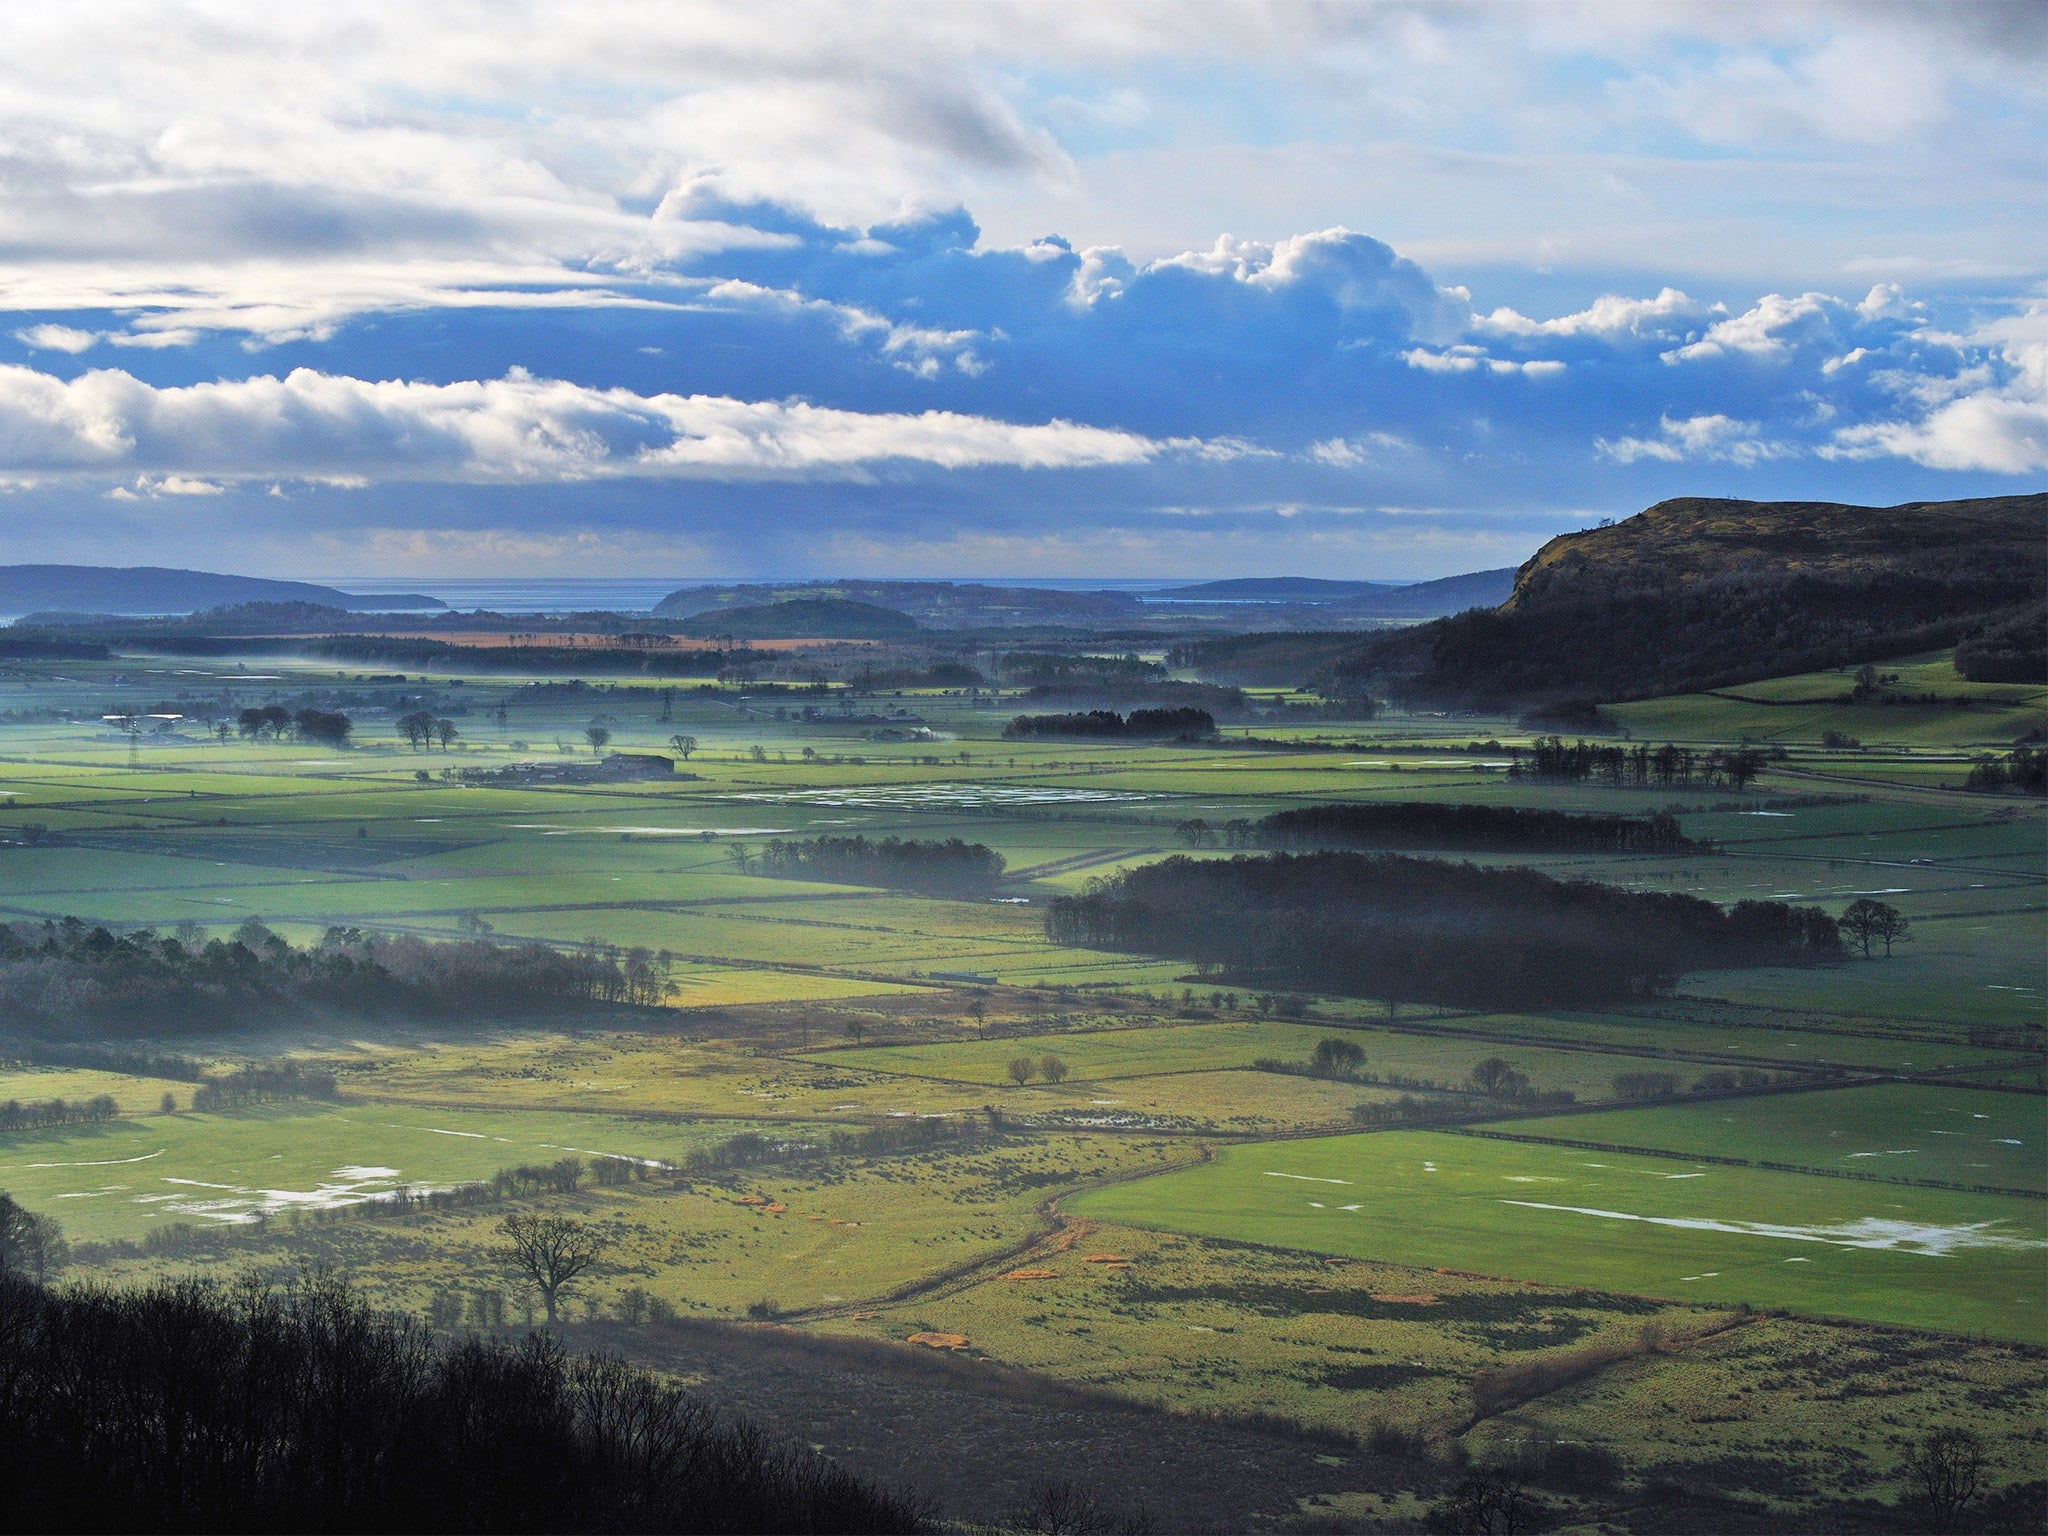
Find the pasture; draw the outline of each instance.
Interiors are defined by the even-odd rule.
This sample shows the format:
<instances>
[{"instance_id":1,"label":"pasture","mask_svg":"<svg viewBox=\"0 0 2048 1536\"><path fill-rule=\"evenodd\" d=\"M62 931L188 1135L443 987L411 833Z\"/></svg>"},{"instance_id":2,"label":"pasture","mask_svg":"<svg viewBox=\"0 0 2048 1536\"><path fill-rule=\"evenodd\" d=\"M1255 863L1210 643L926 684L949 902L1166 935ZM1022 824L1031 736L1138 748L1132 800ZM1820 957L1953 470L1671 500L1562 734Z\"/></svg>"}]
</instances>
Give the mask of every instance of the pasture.
<instances>
[{"instance_id":1,"label":"pasture","mask_svg":"<svg viewBox=\"0 0 2048 1536\"><path fill-rule=\"evenodd\" d=\"M0 1065L0 1102L114 1096L112 1124L0 1133L0 1189L60 1221L103 1280L332 1266L404 1311L512 1288L495 1224L514 1209L589 1221L608 1245L570 1315L634 1327L649 1297L682 1313L900 1343L916 1332L965 1335L973 1352L1037 1375L1193 1410L1265 1415L1353 1435L1374 1419L1485 1451L1535 1427L1709 1483L1742 1457L1811 1490L1854 1491L1898 1455L1884 1412L1953 1415L1955 1392L1990 1392L2022 1423L2048 1396L2038 1356L1981 1340L2048 1344L2048 1208L2038 1199L1926 1187L1938 1182L2042 1193L2045 808L2012 794L1964 794L1969 758L2040 721L2041 693L1964 684L1941 657L1886 666L1920 702L1839 704L1854 679L1829 673L1611 709L1637 740L1780 747L1753 789L1530 783L1503 771L1528 726L1387 711L1371 721L1233 721L1213 743L1001 739L1019 700L944 691L774 696L740 685L409 674L402 683L282 657L213 664L165 658L0 667L0 918L26 932L66 916L208 940L254 917L301 944L335 925L425 937L644 950L668 971L661 1006L504 1019L283 1017L246 1030L164 1030L137 1041L37 1040ZM1670 811L1709 854L1458 856L1717 901L1892 902L1913 925L1896 952L1808 970L1711 971L1603 1012L1484 1013L1258 989L1172 960L1059 947L1044 937L1042 904L1119 870L1177 853L1229 856L1180 830L1332 800L1433 800L1604 813ZM763 876L756 860L767 838L851 834L986 842L1009 866L986 900ZM315 693L348 695L357 743L343 752L182 732L130 741L99 716L186 698L229 709ZM614 1186L518 1191L461 1209L402 1208L389 1197L575 1155L673 1162L755 1136L747 1157ZM193 1114L191 1075L286 1058L336 1071L338 1098ZM632 753L696 742L671 779L571 783L592 725ZM1583 1350L1598 1372L1496 1413L1488 1381ZM448 749L412 750L391 731L418 698L459 727ZM1494 1057L1567 1106L1485 1097L1471 1072ZM110 1045L181 1058L186 1077L156 1078L89 1054ZM1670 1073L1675 1102L1622 1104L1617 1077ZM1364 1052L1348 1077L1302 1070L1330 1035ZM930 1124L947 1137L847 1151L848 1138ZM927 738L876 740L875 716L914 713ZM1345 1509L1392 1520L1418 1507L1359 1494ZM1842 1399L1852 1373L1882 1378L1884 1397ZM1999 1430L1998 1465L2021 1468L2027 1447ZM1923 1350L1894 1329L1947 1333Z\"/></svg>"},{"instance_id":2,"label":"pasture","mask_svg":"<svg viewBox=\"0 0 2048 1536\"><path fill-rule=\"evenodd\" d=\"M1565 1139L1794 1165L1862 1178L1939 1182L2048 1194L2048 1114L2040 1097L2026 1094L1889 1083L1856 1088L1519 1121L1507 1128L1520 1137Z\"/></svg>"},{"instance_id":3,"label":"pasture","mask_svg":"<svg viewBox=\"0 0 2048 1536\"><path fill-rule=\"evenodd\" d=\"M1839 1180L1779 1172L1426 1132L1388 1133L1226 1148L1201 1168L1083 1194L1070 1207L1090 1218L1274 1246L1701 1303L1738 1304L2048 1343L2048 1301L2039 1282L2048 1253L2048 1207L2030 1200Z\"/></svg>"}]
</instances>

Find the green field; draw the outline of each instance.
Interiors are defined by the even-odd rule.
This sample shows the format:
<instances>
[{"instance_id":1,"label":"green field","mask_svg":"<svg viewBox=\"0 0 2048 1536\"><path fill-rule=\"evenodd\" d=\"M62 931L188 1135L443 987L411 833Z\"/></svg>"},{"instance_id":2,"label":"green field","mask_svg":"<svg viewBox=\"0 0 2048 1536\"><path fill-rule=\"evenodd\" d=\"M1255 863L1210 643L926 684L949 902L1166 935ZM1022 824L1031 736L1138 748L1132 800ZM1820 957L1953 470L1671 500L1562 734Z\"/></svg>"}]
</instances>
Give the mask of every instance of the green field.
<instances>
[{"instance_id":1,"label":"green field","mask_svg":"<svg viewBox=\"0 0 2048 1536\"><path fill-rule=\"evenodd\" d=\"M586 1220L608 1245L569 1313L623 1330L634 1294L706 1319L778 1315L789 1328L892 1343L935 1330L1022 1372L1196 1412L1271 1415L1350 1435L1379 1420L1488 1457L1528 1432L1611 1446L1641 1476L1747 1489L1743 1467L1796 1466L1797 1486L1755 1474L1789 1520L1815 1490L1859 1498L1896 1463L1906 1421L1981 1423L2005 1478L2038 1454L2024 1430L2048 1401L2048 1326L2048 1202L1931 1184L2043 1193L2048 806L1959 788L1972 756L2039 723L2043 693L1964 684L1942 656L1892 664L1896 686L1946 703L1839 704L1852 679L1829 673L1610 709L1636 740L1782 746L1751 791L1510 781L1489 742L1527 744L1517 721L1384 712L1372 721L1231 721L1222 744L1002 740L1018 701L917 689L861 699L625 680L575 690L439 672L398 684L281 657L226 664L127 656L114 663L0 664L0 918L29 939L63 916L219 939L253 916L302 944L336 924L431 938L644 948L668 957L664 1005L500 1019L362 1019L293 1012L238 1030L163 1028L136 1042L55 1033L0 1053L0 1104L113 1095L121 1118L102 1127L0 1132L0 1189L59 1221L87 1259L67 1274L106 1282L333 1267L391 1309L511 1287L496 1224L516 1209ZM1169 959L1063 948L1044 937L1043 903L1120 869L1186 851L1176 828L1329 801L1418 800L1676 817L1710 855L1469 855L1647 891L1844 906L1864 895L1895 904L1913 925L1896 953L1810 969L1707 972L1602 1011L1485 1012L1258 989ZM770 836L962 837L1002 853L1009 875L984 901L763 877L752 859ZM234 708L328 690L353 700L358 743L346 752L183 734L130 743L99 716L193 694ZM421 1211L382 1198L569 1156L681 1161L708 1148L727 1160L689 1172ZM601 722L622 751L662 752L676 730L699 743L674 779L593 785L463 780L462 771L591 762L582 731ZM339 1098L196 1115L193 1077L283 1057L335 1071ZM1498 1414L1479 1410L1483 1377L1594 1352L1599 1373ZM411 751L390 733L400 697L420 692L461 727L451 750ZM917 712L931 740L876 740L873 724L800 716L815 701ZM1470 1073L1496 1056L1566 1106L1485 1098ZM1309 1510L1412 1526L1425 1502L1412 1491ZM1622 1107L1617 1076L1671 1073L1675 1103ZM1299 1070L1332 1034L1365 1053L1349 1079ZM182 1058L174 1078L120 1070L104 1047Z\"/></svg>"},{"instance_id":2,"label":"green field","mask_svg":"<svg viewBox=\"0 0 2048 1536\"><path fill-rule=\"evenodd\" d=\"M1576 1140L1797 1165L1865 1178L1933 1181L2048 1194L2048 1106L2036 1095L1887 1084L1818 1094L1797 1094L1516 1122L1508 1129L1519 1136Z\"/></svg>"},{"instance_id":3,"label":"green field","mask_svg":"<svg viewBox=\"0 0 2048 1536\"><path fill-rule=\"evenodd\" d=\"M1080 1196L1073 1210L1103 1220L1277 1246L1696 1302L1740 1303L2048 1343L2048 1301L2040 1281L2048 1255L2048 1207L2026 1200L1890 1186L1434 1133L1388 1133L1225 1149L1207 1166Z\"/></svg>"},{"instance_id":4,"label":"green field","mask_svg":"<svg viewBox=\"0 0 2048 1536\"><path fill-rule=\"evenodd\" d=\"M152 1227L173 1222L237 1224L294 1211L332 1211L406 1187L420 1191L442 1188L516 1165L546 1163L573 1154L669 1160L743 1126L690 1127L601 1116L552 1114L539 1107L508 1113L454 1109L423 1110L382 1105L338 1107L285 1106L206 1115L150 1114L95 1128L0 1138L0 1184L32 1207L57 1211L68 1233L82 1239L141 1239Z\"/></svg>"}]
</instances>

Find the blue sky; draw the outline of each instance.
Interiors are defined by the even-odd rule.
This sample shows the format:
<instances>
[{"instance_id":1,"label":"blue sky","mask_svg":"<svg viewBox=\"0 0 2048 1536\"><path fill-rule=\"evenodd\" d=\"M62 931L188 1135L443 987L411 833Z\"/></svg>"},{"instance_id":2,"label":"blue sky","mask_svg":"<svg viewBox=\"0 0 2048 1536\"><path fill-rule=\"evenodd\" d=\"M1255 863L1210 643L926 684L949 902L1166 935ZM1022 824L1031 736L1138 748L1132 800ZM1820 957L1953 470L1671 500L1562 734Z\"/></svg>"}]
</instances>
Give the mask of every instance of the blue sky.
<instances>
[{"instance_id":1,"label":"blue sky","mask_svg":"<svg viewBox=\"0 0 2048 1536\"><path fill-rule=\"evenodd\" d=\"M147 561L290 575L1339 575L1419 578L1519 561L1552 534L1677 493L1895 501L2038 489L2048 468L2047 11L2032 5L897 4L251 7L70 4L0 20L0 560Z\"/></svg>"}]
</instances>

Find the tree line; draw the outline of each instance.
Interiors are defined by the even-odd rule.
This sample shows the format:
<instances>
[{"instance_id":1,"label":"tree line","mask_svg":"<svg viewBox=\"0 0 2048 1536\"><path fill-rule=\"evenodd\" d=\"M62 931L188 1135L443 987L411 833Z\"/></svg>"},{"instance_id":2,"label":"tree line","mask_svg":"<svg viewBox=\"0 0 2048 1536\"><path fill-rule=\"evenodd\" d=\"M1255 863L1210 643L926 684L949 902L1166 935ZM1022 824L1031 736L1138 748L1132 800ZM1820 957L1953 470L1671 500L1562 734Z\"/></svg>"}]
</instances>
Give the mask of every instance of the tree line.
<instances>
[{"instance_id":1,"label":"tree line","mask_svg":"<svg viewBox=\"0 0 2048 1536\"><path fill-rule=\"evenodd\" d=\"M1547 810L1488 805L1411 802L1406 803L1330 804L1280 810L1257 821L1251 838L1268 848L1432 848L1495 852L1597 852L1677 854L1701 851L1703 845L1683 835L1676 817L1662 812L1645 817L1577 814Z\"/></svg>"},{"instance_id":2,"label":"tree line","mask_svg":"<svg viewBox=\"0 0 2048 1536\"><path fill-rule=\"evenodd\" d=\"M119 1105L111 1094L102 1094L91 1098L68 1101L60 1097L38 1102L27 1102L11 1099L0 1105L0 1133L111 1123L119 1116Z\"/></svg>"},{"instance_id":3,"label":"tree line","mask_svg":"<svg viewBox=\"0 0 2048 1536\"><path fill-rule=\"evenodd\" d=\"M1003 732L1005 739L1053 738L1093 738L1202 736L1215 735L1216 721L1208 710L1192 707L1134 709L1126 716L1109 709L1061 714L1023 715L1013 718Z\"/></svg>"},{"instance_id":4,"label":"tree line","mask_svg":"<svg viewBox=\"0 0 2048 1536\"><path fill-rule=\"evenodd\" d=\"M643 1005L660 1001L670 987L663 956L596 945L585 953L565 953L540 944L509 946L477 941L438 942L331 927L317 945L295 946L252 918L225 940L139 929L123 934L71 917L41 924L0 924L0 1014L44 1034L110 1026L142 1033L209 1030L276 1018L280 1012L449 1019L517 1016L591 1003Z\"/></svg>"},{"instance_id":5,"label":"tree line","mask_svg":"<svg viewBox=\"0 0 2048 1536\"><path fill-rule=\"evenodd\" d=\"M288 734L295 734L299 739L335 747L347 745L354 723L345 713L308 707L293 712L280 704L241 709L237 718L238 733L248 740L281 740ZM224 736L226 728L223 721L219 728Z\"/></svg>"},{"instance_id":6,"label":"tree line","mask_svg":"<svg viewBox=\"0 0 2048 1536\"><path fill-rule=\"evenodd\" d=\"M1630 747L1590 743L1582 739L1569 744L1553 734L1533 741L1525 757L1518 753L1508 777L1575 783L1599 778L1613 787L1660 788L1699 785L1746 790L1769 761L1763 752L1749 747L1700 751L1669 743L1653 749L1643 743Z\"/></svg>"},{"instance_id":7,"label":"tree line","mask_svg":"<svg viewBox=\"0 0 2048 1536\"><path fill-rule=\"evenodd\" d=\"M1688 970L1802 964L1840 960L1844 950L1835 920L1817 908L1744 900L1728 910L1688 894L1634 892L1589 881L1561 881L1526 868L1482 868L1463 863L1344 851L1199 860L1178 856L1096 882L1083 894L1054 898L1045 908L1046 932L1055 943L1174 956L1257 982L1409 1002L1483 1007L1576 1005L1662 992Z\"/></svg>"},{"instance_id":8,"label":"tree line","mask_svg":"<svg viewBox=\"0 0 2048 1536\"><path fill-rule=\"evenodd\" d=\"M121 1292L85 1287L54 1293L13 1275L0 1276L0 1504L0 1530L899 1532L922 1528L918 1504L879 1489L804 1446L783 1441L615 1358L572 1358L544 1334L509 1344L473 1337L449 1344L412 1319L377 1313L337 1280L304 1280L277 1291L188 1280Z\"/></svg>"},{"instance_id":9,"label":"tree line","mask_svg":"<svg viewBox=\"0 0 2048 1536\"><path fill-rule=\"evenodd\" d=\"M2003 757L1987 756L1979 759L1966 777L1966 788L1984 790L2016 789L2027 794L2048 794L2048 748L2035 748L2022 743Z\"/></svg>"},{"instance_id":10,"label":"tree line","mask_svg":"<svg viewBox=\"0 0 2048 1536\"><path fill-rule=\"evenodd\" d=\"M982 844L969 844L960 838L936 840L826 836L805 840L772 839L753 857L763 875L851 884L897 887L947 894L979 893L1001 880L1007 863L1002 855Z\"/></svg>"},{"instance_id":11,"label":"tree line","mask_svg":"<svg viewBox=\"0 0 2048 1536\"><path fill-rule=\"evenodd\" d=\"M291 1101L302 1099L331 1100L336 1096L337 1084L333 1070L322 1067L309 1067L290 1062L249 1064L224 1077L206 1079L192 1095L192 1110L196 1113L211 1113L258 1103Z\"/></svg>"}]
</instances>

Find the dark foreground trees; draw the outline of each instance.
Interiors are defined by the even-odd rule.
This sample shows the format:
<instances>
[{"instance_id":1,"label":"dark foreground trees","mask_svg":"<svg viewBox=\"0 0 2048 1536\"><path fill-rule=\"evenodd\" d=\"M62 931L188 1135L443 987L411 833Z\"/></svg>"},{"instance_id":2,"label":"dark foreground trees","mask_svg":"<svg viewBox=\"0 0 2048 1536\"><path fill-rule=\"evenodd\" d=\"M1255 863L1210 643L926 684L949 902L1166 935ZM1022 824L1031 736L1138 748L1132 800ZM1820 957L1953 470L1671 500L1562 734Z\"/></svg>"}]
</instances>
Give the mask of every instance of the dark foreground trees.
<instances>
[{"instance_id":1,"label":"dark foreground trees","mask_svg":"<svg viewBox=\"0 0 2048 1536\"><path fill-rule=\"evenodd\" d=\"M1056 898L1046 906L1046 932L1055 942L1167 955L1226 968L1250 981L1407 1001L1473 1006L1572 1005L1654 993L1686 971L1740 966L1801 965L1841 958L1836 922L1817 909L1746 900L1725 911L1711 902L1680 894L1635 892L1586 881L1562 882L1525 868L1493 868L1391 855L1321 852L1203 860L1175 857L1100 882L1080 896Z\"/></svg>"},{"instance_id":2,"label":"dark foreground trees","mask_svg":"<svg viewBox=\"0 0 2048 1536\"><path fill-rule=\"evenodd\" d=\"M918 1529L919 1511L801 1446L784 1443L614 1359L571 1360L545 1335L513 1345L474 1339L442 1348L421 1325L376 1314L339 1284L315 1280L278 1292L181 1282L123 1294L90 1289L58 1293L0 1276L0 1530L890 1532Z\"/></svg>"}]
</instances>

